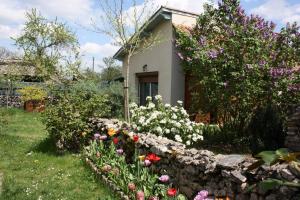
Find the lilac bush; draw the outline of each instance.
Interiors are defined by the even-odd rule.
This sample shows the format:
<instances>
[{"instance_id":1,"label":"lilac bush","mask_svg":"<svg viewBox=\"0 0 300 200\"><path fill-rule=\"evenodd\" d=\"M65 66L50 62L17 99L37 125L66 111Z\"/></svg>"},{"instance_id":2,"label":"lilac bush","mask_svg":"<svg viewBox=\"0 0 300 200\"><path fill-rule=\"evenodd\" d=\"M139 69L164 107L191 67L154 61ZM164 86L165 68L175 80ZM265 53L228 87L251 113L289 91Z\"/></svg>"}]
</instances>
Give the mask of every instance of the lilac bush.
<instances>
[{"instance_id":1,"label":"lilac bush","mask_svg":"<svg viewBox=\"0 0 300 200\"><path fill-rule=\"evenodd\" d=\"M175 44L180 53L178 55L182 61L186 74L193 74L192 88L196 88L193 97L193 108L198 109L204 112L212 112L216 114L218 119L224 123L236 124L236 129L243 128L251 118L255 110L265 105L270 104L279 106L284 114L288 105L300 103L300 68L297 67L300 60L300 34L298 24L288 24L278 32L275 29L276 25L272 22L266 21L262 17L255 15L248 16L242 8L238 0L224 0L219 3L218 8L207 5L204 13L200 15L194 28L180 27L177 28L177 38Z\"/></svg>"}]
</instances>

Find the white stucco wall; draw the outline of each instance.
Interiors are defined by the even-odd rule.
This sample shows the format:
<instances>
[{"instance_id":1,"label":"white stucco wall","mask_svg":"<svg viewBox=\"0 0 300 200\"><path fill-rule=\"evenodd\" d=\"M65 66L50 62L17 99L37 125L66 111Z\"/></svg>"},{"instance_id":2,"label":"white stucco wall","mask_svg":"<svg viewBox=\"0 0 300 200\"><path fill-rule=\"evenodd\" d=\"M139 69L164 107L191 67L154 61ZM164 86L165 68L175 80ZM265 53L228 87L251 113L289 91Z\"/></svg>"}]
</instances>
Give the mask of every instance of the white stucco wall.
<instances>
[{"instance_id":1,"label":"white stucco wall","mask_svg":"<svg viewBox=\"0 0 300 200\"><path fill-rule=\"evenodd\" d=\"M132 57L130 64L129 87L135 88L136 93L138 94L138 80L136 76L137 73L143 73L143 66L147 64L147 72L158 72L158 94L162 95L164 103L168 103L171 102L171 82L172 74L171 70L172 62L172 33L173 35L172 28L172 24L170 20L168 21L164 21L159 24L154 31L154 33L159 34L160 38L160 42L151 48L137 54ZM123 67L127 59L126 56L123 61ZM125 74L124 70L122 74Z\"/></svg>"},{"instance_id":2,"label":"white stucco wall","mask_svg":"<svg viewBox=\"0 0 300 200\"><path fill-rule=\"evenodd\" d=\"M196 23L196 17L192 15L176 13L172 13L172 17L171 20L163 21L159 24L158 24L154 30L154 34L159 34L162 40L156 45L150 49L148 49L135 55L131 58L129 74L129 87L133 88L136 92L136 95L138 95L138 79L136 75L138 73L143 73L143 66L147 64L147 72L158 72L158 94L162 95L164 103L170 103L174 105L179 100L184 101L185 78L183 70L176 52L177 52L173 42L175 38L174 30L173 25L182 25L191 26ZM123 60L123 65L124 67L127 61L127 56ZM122 72L125 74L125 71Z\"/></svg>"}]
</instances>

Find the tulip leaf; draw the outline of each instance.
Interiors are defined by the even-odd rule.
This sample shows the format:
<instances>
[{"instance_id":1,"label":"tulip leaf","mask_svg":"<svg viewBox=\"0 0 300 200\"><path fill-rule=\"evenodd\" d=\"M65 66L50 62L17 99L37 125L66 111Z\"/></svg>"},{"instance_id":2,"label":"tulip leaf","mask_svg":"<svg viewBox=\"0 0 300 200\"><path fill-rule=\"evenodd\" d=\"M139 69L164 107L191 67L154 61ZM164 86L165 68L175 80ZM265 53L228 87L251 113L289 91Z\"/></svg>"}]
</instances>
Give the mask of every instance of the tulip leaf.
<instances>
[{"instance_id":1,"label":"tulip leaf","mask_svg":"<svg viewBox=\"0 0 300 200\"><path fill-rule=\"evenodd\" d=\"M272 178L268 179L267 179L260 182L259 185L260 188L265 191L271 190L278 186L280 186L284 184L284 182L280 180L274 179L270 179Z\"/></svg>"},{"instance_id":2,"label":"tulip leaf","mask_svg":"<svg viewBox=\"0 0 300 200\"><path fill-rule=\"evenodd\" d=\"M274 164L278 159L278 155L273 151L264 151L260 153L256 156L259 157L263 160L265 164L270 165Z\"/></svg>"},{"instance_id":3,"label":"tulip leaf","mask_svg":"<svg viewBox=\"0 0 300 200\"><path fill-rule=\"evenodd\" d=\"M283 148L276 150L276 155L280 156L282 158L286 157L290 154L289 153L288 149L284 148Z\"/></svg>"}]
</instances>

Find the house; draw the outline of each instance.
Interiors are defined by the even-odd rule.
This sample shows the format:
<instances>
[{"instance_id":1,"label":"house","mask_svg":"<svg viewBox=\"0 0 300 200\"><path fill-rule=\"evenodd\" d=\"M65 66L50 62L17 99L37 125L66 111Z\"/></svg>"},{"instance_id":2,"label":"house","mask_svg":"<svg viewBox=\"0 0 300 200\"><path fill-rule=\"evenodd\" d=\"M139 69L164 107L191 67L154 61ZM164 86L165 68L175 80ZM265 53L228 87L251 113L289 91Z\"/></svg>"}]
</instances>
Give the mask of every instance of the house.
<instances>
[{"instance_id":1,"label":"house","mask_svg":"<svg viewBox=\"0 0 300 200\"><path fill-rule=\"evenodd\" d=\"M153 47L140 52L132 56L129 69L129 87L133 88L136 93L140 105L144 105L147 96L154 96L158 94L162 95L164 103L175 104L179 100L186 101L187 91L186 77L184 73L178 57L174 43L175 37L175 27L180 25L189 26L195 25L198 15L193 13L166 7L161 7L150 19L145 30L154 34L158 34L161 39L159 43ZM113 57L123 62L123 70L124 68L124 64L127 56L121 48Z\"/></svg>"},{"instance_id":2,"label":"house","mask_svg":"<svg viewBox=\"0 0 300 200\"><path fill-rule=\"evenodd\" d=\"M18 94L17 93L16 91L24 86L35 84L39 84L43 81L41 77L37 76L36 73L35 67L27 63L24 63L21 59L15 58L11 58L9 59L1 59L0 62L0 95L7 95L8 91L10 96L14 96Z\"/></svg>"}]
</instances>

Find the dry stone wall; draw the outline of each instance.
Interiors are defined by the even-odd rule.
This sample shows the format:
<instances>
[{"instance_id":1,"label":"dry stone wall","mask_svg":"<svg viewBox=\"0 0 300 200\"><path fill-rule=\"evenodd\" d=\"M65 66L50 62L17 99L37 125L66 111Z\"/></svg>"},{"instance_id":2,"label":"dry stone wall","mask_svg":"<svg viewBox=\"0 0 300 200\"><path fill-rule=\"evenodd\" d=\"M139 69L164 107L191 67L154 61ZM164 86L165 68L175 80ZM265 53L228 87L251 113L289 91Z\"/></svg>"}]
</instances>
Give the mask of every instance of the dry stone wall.
<instances>
[{"instance_id":1,"label":"dry stone wall","mask_svg":"<svg viewBox=\"0 0 300 200\"><path fill-rule=\"evenodd\" d=\"M10 107L14 107L18 108L22 107L22 105L21 100L19 96L9 96L8 99L8 105ZM7 106L7 96L5 95L0 95L0 107L2 107Z\"/></svg>"},{"instance_id":2,"label":"dry stone wall","mask_svg":"<svg viewBox=\"0 0 300 200\"><path fill-rule=\"evenodd\" d=\"M288 130L286 139L285 144L288 148L294 151L300 151L300 105L296 110L296 112L289 118L288 123Z\"/></svg>"},{"instance_id":3,"label":"dry stone wall","mask_svg":"<svg viewBox=\"0 0 300 200\"><path fill-rule=\"evenodd\" d=\"M274 190L266 192L256 187L252 192L246 192L249 186L267 178L274 178L286 181L290 181L296 183L300 183L300 172L291 165L287 164L277 164L270 167L264 165L254 170L249 171L247 168L257 160L250 155L241 155L235 154L229 155L215 154L209 150L187 149L183 144L161 137L148 133L144 134L139 134L140 138L138 144L141 154L152 152L158 155L162 158L157 164L151 166L154 171L159 174L166 174L170 176L173 183L179 188L180 192L185 194L189 199L193 199L197 192L201 190L208 190L210 195L217 197L223 197L227 196L231 199L242 200L300 200L300 188L283 186L278 187ZM103 130L113 124L117 127L125 125L116 120L99 119L92 121L93 126Z\"/></svg>"}]
</instances>

